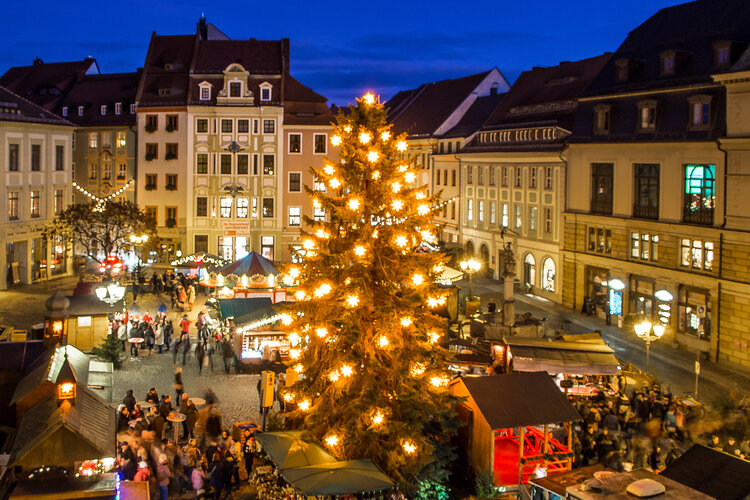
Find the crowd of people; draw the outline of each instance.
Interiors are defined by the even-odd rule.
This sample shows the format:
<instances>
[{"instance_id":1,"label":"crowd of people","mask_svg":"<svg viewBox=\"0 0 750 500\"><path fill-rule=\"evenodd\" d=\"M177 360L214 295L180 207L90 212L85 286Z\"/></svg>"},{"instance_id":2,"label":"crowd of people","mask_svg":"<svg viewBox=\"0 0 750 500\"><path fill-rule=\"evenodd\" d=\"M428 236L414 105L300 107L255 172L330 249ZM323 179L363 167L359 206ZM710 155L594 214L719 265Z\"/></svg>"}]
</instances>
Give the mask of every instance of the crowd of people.
<instances>
[{"instance_id":1,"label":"crowd of people","mask_svg":"<svg viewBox=\"0 0 750 500\"><path fill-rule=\"evenodd\" d=\"M171 309L175 309L192 311L199 288L199 280L197 276L188 276L180 272L176 274L173 270L168 270L161 274L154 272L151 277L147 280L145 274L140 272L134 272L132 278L133 283L131 289L133 296L133 301L136 302L138 295L145 293L148 291L158 296L163 294L168 295L171 299Z\"/></svg>"},{"instance_id":2,"label":"crowd of people","mask_svg":"<svg viewBox=\"0 0 750 500\"><path fill-rule=\"evenodd\" d=\"M209 391L206 395L206 406L199 410L187 394L176 388L179 402L178 408L173 407L170 395L159 395L155 388L151 388L141 403L137 401L132 390L128 390L118 411L118 436L117 469L122 481L148 481L152 489L158 491L159 498L164 500L170 495L188 495L194 498L229 498L234 490L244 481L251 478L255 466L262 463L261 448L253 436L254 428L245 429L240 435L234 435L222 427L221 416L215 396ZM185 415L185 419L180 422L179 415Z\"/></svg>"}]
</instances>

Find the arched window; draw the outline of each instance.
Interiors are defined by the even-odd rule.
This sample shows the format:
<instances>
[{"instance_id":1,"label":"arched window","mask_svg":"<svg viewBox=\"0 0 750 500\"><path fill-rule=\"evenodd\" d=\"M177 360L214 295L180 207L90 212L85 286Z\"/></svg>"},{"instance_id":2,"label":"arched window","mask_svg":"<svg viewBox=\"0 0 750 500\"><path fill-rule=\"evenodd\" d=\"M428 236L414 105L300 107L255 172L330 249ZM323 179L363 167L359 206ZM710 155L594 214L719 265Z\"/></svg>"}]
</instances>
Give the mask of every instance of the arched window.
<instances>
[{"instance_id":1,"label":"arched window","mask_svg":"<svg viewBox=\"0 0 750 500\"><path fill-rule=\"evenodd\" d=\"M489 250L488 246L486 244L482 244L480 248L480 256L482 263L483 270L485 271L489 269L489 261L490 257Z\"/></svg>"},{"instance_id":2,"label":"arched window","mask_svg":"<svg viewBox=\"0 0 750 500\"><path fill-rule=\"evenodd\" d=\"M543 261L542 276L542 287L545 291L554 292L555 290L555 273L556 275L555 265L554 261L550 258L548 258Z\"/></svg>"},{"instance_id":3,"label":"arched window","mask_svg":"<svg viewBox=\"0 0 750 500\"><path fill-rule=\"evenodd\" d=\"M535 279L535 260L532 254L528 253L524 258L524 283L530 286L536 286Z\"/></svg>"},{"instance_id":4,"label":"arched window","mask_svg":"<svg viewBox=\"0 0 750 500\"><path fill-rule=\"evenodd\" d=\"M466 252L467 256L473 256L474 254L474 246L472 242L471 241L467 241L466 246Z\"/></svg>"}]
</instances>

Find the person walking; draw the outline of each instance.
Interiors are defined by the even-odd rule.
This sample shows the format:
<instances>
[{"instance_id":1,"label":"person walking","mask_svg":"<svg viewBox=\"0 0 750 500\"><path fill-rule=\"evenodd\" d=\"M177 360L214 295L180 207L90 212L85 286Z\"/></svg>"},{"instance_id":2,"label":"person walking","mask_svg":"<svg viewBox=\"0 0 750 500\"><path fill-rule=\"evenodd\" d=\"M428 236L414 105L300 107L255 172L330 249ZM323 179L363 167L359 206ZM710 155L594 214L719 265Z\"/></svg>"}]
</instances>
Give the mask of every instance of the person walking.
<instances>
[{"instance_id":1,"label":"person walking","mask_svg":"<svg viewBox=\"0 0 750 500\"><path fill-rule=\"evenodd\" d=\"M192 311L195 300L196 295L196 291L194 285L191 283L188 287L187 291L188 311Z\"/></svg>"},{"instance_id":2,"label":"person walking","mask_svg":"<svg viewBox=\"0 0 750 500\"><path fill-rule=\"evenodd\" d=\"M122 351L124 352L126 351L127 335L127 324L124 320L120 321L117 332L117 338L121 341L122 345Z\"/></svg>"},{"instance_id":3,"label":"person walking","mask_svg":"<svg viewBox=\"0 0 750 500\"><path fill-rule=\"evenodd\" d=\"M155 331L155 345L158 349L158 353L161 354L163 350L164 344L164 329L165 327L163 318L159 318L157 321Z\"/></svg>"},{"instance_id":4,"label":"person walking","mask_svg":"<svg viewBox=\"0 0 750 500\"><path fill-rule=\"evenodd\" d=\"M214 499L219 500L225 487L225 477L226 477L224 464L218 453L213 453L211 461L208 468L208 472L210 479L210 484L214 491Z\"/></svg>"},{"instance_id":5,"label":"person walking","mask_svg":"<svg viewBox=\"0 0 750 500\"><path fill-rule=\"evenodd\" d=\"M254 459L256 450L255 439L249 429L244 429L244 436L245 439L242 448L242 455L249 482L253 472Z\"/></svg>"},{"instance_id":6,"label":"person walking","mask_svg":"<svg viewBox=\"0 0 750 500\"><path fill-rule=\"evenodd\" d=\"M180 405L182 398L183 392L182 369L181 367L177 367L175 372L174 379L174 385L176 396L176 400Z\"/></svg>"},{"instance_id":7,"label":"person walking","mask_svg":"<svg viewBox=\"0 0 750 500\"><path fill-rule=\"evenodd\" d=\"M172 473L169 468L168 463L168 458L166 454L162 453L159 457L159 464L156 472L157 480L157 484L159 488L160 496L160 500L168 500L168 486L172 477Z\"/></svg>"},{"instance_id":8,"label":"person walking","mask_svg":"<svg viewBox=\"0 0 750 500\"><path fill-rule=\"evenodd\" d=\"M148 355L151 356L154 347L156 342L155 337L155 332L153 327L151 323L145 323L145 335L146 345L148 349Z\"/></svg>"},{"instance_id":9,"label":"person walking","mask_svg":"<svg viewBox=\"0 0 750 500\"><path fill-rule=\"evenodd\" d=\"M195 355L198 365L199 375L202 371L205 355L205 351L202 342L199 340L195 348Z\"/></svg>"}]
</instances>

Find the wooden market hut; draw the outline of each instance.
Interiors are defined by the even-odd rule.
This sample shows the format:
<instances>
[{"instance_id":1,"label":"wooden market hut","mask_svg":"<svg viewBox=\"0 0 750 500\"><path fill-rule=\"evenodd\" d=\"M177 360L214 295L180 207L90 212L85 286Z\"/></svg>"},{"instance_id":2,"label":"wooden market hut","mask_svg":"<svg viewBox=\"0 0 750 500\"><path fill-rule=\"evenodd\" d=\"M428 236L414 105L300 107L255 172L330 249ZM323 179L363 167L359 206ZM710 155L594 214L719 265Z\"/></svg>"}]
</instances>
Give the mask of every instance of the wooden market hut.
<instances>
[{"instance_id":1,"label":"wooden market hut","mask_svg":"<svg viewBox=\"0 0 750 500\"><path fill-rule=\"evenodd\" d=\"M464 433L465 447L470 465L477 472L492 469L497 486L510 486L525 482L540 468L549 474L570 470L572 463L572 432L571 423L582 418L545 371L484 376L455 378L448 387L453 395L466 398L457 408L458 416L467 423ZM567 438L563 441L550 437L549 424L563 424Z\"/></svg>"},{"instance_id":2,"label":"wooden market hut","mask_svg":"<svg viewBox=\"0 0 750 500\"><path fill-rule=\"evenodd\" d=\"M90 352L102 343L108 334L109 316L111 311L122 312L125 308L124 300L116 303L112 307L100 300L95 294L64 296L58 291L46 301L46 307L48 311L46 323L51 324L61 322L61 327L56 331L51 328L46 328L45 337L53 343L57 342L71 345L84 352Z\"/></svg>"},{"instance_id":3,"label":"wooden market hut","mask_svg":"<svg viewBox=\"0 0 750 500\"><path fill-rule=\"evenodd\" d=\"M750 462L733 455L715 450L702 445L694 445L662 472L661 476L671 479L710 496L724 500L740 500L750 497Z\"/></svg>"}]
</instances>

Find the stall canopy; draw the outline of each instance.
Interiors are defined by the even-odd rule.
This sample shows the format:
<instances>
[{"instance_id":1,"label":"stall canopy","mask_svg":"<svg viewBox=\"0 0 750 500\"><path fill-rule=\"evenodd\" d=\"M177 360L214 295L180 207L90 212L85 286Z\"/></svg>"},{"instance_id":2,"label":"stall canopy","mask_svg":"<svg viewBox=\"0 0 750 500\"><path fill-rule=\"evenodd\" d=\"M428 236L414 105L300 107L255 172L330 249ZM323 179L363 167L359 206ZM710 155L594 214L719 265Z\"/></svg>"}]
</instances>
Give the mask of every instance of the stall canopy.
<instances>
[{"instance_id":1,"label":"stall canopy","mask_svg":"<svg viewBox=\"0 0 750 500\"><path fill-rule=\"evenodd\" d=\"M309 496L332 496L385 490L393 488L394 484L386 475L382 473L372 461L368 459L325 463L289 469L282 469L281 473L285 480L302 493Z\"/></svg>"},{"instance_id":2,"label":"stall canopy","mask_svg":"<svg viewBox=\"0 0 750 500\"><path fill-rule=\"evenodd\" d=\"M337 460L318 444L302 440L300 431L283 431L279 432L256 432L255 436L262 448L277 467L284 469L309 466L333 462Z\"/></svg>"},{"instance_id":3,"label":"stall canopy","mask_svg":"<svg viewBox=\"0 0 750 500\"><path fill-rule=\"evenodd\" d=\"M218 299L219 307L219 312L222 319L230 318L234 318L237 324L238 320L258 311L272 308L273 303L271 299L267 297L261 297L259 298L244 298L222 299Z\"/></svg>"},{"instance_id":4,"label":"stall canopy","mask_svg":"<svg viewBox=\"0 0 750 500\"><path fill-rule=\"evenodd\" d=\"M453 283L462 279L464 275L461 271L445 266L436 281L440 283L449 284Z\"/></svg>"},{"instance_id":5,"label":"stall canopy","mask_svg":"<svg viewBox=\"0 0 750 500\"><path fill-rule=\"evenodd\" d=\"M750 462L722 452L700 445L694 445L673 463L663 471L662 476L666 477L715 498L730 500L747 498L750 494Z\"/></svg>"},{"instance_id":6,"label":"stall canopy","mask_svg":"<svg viewBox=\"0 0 750 500\"><path fill-rule=\"evenodd\" d=\"M583 342L572 342L557 340L512 337L504 339L504 343L509 347L512 356L513 370L523 372L547 371L550 375L560 373L582 375L614 375L620 372L620 363L614 355L614 351L601 340L587 340Z\"/></svg>"},{"instance_id":7,"label":"stall canopy","mask_svg":"<svg viewBox=\"0 0 750 500\"><path fill-rule=\"evenodd\" d=\"M265 276L278 274L278 270L270 261L259 254L253 251L246 256L223 267L218 271L225 275L234 274L239 276L244 275L250 276L257 275L261 275Z\"/></svg>"},{"instance_id":8,"label":"stall canopy","mask_svg":"<svg viewBox=\"0 0 750 500\"><path fill-rule=\"evenodd\" d=\"M541 372L517 373L489 376L465 377L461 379L490 427L494 430L525 426L532 426L560 422L579 421L581 417L555 383L548 373Z\"/></svg>"}]
</instances>

